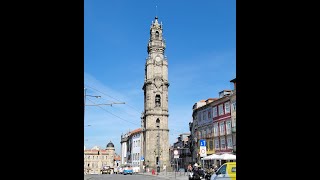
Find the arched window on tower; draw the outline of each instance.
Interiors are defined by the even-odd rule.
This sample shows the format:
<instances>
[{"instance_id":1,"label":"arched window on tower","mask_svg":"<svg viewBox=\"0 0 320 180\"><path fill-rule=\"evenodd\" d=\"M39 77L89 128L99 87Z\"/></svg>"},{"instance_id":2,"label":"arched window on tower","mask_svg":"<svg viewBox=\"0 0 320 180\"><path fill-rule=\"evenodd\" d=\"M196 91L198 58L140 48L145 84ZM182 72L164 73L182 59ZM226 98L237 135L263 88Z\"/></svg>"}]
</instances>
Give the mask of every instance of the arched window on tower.
<instances>
[{"instance_id":1,"label":"arched window on tower","mask_svg":"<svg viewBox=\"0 0 320 180\"><path fill-rule=\"evenodd\" d=\"M161 100L160 95L156 95L155 100L155 107L160 107L161 106L161 102L160 104Z\"/></svg>"},{"instance_id":2,"label":"arched window on tower","mask_svg":"<svg viewBox=\"0 0 320 180\"><path fill-rule=\"evenodd\" d=\"M159 33L160 32L156 31L155 36L157 38L159 38Z\"/></svg>"},{"instance_id":3,"label":"arched window on tower","mask_svg":"<svg viewBox=\"0 0 320 180\"><path fill-rule=\"evenodd\" d=\"M157 128L161 127L160 126L160 122L159 118L157 118L156 123Z\"/></svg>"}]
</instances>

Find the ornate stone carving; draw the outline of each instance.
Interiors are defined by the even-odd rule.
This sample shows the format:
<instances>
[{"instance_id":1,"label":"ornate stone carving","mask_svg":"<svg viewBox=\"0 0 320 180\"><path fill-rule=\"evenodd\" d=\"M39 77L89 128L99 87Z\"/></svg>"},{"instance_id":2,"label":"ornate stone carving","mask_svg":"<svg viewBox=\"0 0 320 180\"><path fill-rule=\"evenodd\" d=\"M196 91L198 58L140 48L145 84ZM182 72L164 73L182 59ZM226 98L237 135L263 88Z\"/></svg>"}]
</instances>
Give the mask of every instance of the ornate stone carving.
<instances>
[{"instance_id":1,"label":"ornate stone carving","mask_svg":"<svg viewBox=\"0 0 320 180\"><path fill-rule=\"evenodd\" d=\"M154 83L157 89L158 91L162 85L162 79L158 78L155 78Z\"/></svg>"}]
</instances>

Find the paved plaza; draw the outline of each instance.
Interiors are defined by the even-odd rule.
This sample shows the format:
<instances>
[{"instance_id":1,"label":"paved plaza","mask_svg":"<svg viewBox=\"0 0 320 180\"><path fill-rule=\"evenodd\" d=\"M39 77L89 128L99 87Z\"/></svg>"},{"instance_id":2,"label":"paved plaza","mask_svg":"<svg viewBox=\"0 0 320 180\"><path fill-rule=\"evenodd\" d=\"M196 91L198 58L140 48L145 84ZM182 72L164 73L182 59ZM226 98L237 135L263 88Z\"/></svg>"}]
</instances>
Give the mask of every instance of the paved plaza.
<instances>
[{"instance_id":1,"label":"paved plaza","mask_svg":"<svg viewBox=\"0 0 320 180\"><path fill-rule=\"evenodd\" d=\"M133 175L114 174L110 175L105 174L93 175L84 175L84 180L95 180L114 179L128 179L132 180L139 179L146 179L155 180L159 179L176 180L188 180L187 172L161 172L157 175L152 175L152 173L151 172L147 172L145 173L137 173Z\"/></svg>"}]
</instances>

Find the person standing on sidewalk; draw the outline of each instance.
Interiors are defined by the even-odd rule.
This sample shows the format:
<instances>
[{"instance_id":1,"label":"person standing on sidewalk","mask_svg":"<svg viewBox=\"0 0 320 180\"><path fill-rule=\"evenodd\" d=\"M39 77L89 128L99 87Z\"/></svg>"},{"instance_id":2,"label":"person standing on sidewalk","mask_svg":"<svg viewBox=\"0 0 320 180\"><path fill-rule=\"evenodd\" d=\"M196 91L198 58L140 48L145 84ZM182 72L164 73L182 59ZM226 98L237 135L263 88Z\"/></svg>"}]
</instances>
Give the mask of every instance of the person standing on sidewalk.
<instances>
[{"instance_id":1,"label":"person standing on sidewalk","mask_svg":"<svg viewBox=\"0 0 320 180\"><path fill-rule=\"evenodd\" d=\"M199 168L197 163L195 163L192 171L193 173L192 180L200 180L200 177L201 173L199 169L197 168Z\"/></svg>"},{"instance_id":2,"label":"person standing on sidewalk","mask_svg":"<svg viewBox=\"0 0 320 180\"><path fill-rule=\"evenodd\" d=\"M187 170L188 174L186 175L190 176L190 174L192 171L192 165L190 163L187 168Z\"/></svg>"}]
</instances>

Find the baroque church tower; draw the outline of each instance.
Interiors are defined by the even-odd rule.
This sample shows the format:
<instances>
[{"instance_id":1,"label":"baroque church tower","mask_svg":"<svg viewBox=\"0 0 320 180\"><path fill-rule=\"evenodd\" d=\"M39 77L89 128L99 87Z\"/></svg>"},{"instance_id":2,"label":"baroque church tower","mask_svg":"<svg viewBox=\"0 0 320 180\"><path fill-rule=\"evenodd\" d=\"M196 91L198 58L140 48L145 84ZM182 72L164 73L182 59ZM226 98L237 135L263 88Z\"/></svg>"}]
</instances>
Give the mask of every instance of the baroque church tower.
<instances>
[{"instance_id":1,"label":"baroque church tower","mask_svg":"<svg viewBox=\"0 0 320 180\"><path fill-rule=\"evenodd\" d=\"M168 109L168 89L169 85L168 80L168 62L164 53L166 46L163 37L163 29L162 22L160 25L156 16L150 27L150 37L147 48L148 56L146 59L145 68L145 75L143 88L144 94L144 111L141 118L141 124L143 131L143 138L142 153L144 156L144 164L149 167L152 168L165 165L170 168L169 153L169 148Z\"/></svg>"}]
</instances>

